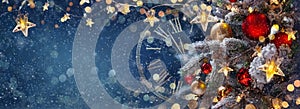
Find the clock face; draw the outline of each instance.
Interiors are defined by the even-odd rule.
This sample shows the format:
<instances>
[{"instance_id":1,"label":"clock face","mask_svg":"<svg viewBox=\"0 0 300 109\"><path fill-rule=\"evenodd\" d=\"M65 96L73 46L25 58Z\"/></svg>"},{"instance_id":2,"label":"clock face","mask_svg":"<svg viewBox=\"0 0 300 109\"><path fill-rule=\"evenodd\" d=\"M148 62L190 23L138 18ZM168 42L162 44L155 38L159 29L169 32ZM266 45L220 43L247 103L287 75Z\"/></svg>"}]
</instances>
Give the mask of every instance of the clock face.
<instances>
[{"instance_id":1,"label":"clock face","mask_svg":"<svg viewBox=\"0 0 300 109\"><path fill-rule=\"evenodd\" d=\"M126 15L127 16L119 14L104 27L97 42L95 53L95 60L96 68L100 69L95 69L101 82L105 88L106 92L116 101L129 107L142 108L152 107L167 101L172 102L171 98L176 94L185 83L178 72L182 65L178 55L187 53L185 47L186 45L199 40L203 40L202 32L197 25L191 24L188 18L184 18L184 14L169 7L164 6L155 8L157 12L162 11L171 10L177 13L169 14L160 18L159 22L157 22L152 26L148 23L142 21L146 18L145 14L140 17L131 18L129 14L136 14L134 11ZM123 23L123 26L115 26L119 23ZM114 27L114 30L109 29Z\"/></svg>"},{"instance_id":2,"label":"clock face","mask_svg":"<svg viewBox=\"0 0 300 109\"><path fill-rule=\"evenodd\" d=\"M136 50L136 63L140 76L143 81L144 85L151 90L155 90L154 94L162 99L166 100L171 96L180 90L184 82L182 80L178 72L181 67L181 62L178 56L186 53L185 45L192 43L192 37L196 36L189 36L189 32L193 29L192 25L187 22L183 20L181 14L177 17L173 16L166 20L158 23L158 24L152 27L150 25L146 27L140 36L138 44ZM165 90L161 91L162 87ZM152 88L148 85L151 84ZM196 30L200 28L194 29Z\"/></svg>"}]
</instances>

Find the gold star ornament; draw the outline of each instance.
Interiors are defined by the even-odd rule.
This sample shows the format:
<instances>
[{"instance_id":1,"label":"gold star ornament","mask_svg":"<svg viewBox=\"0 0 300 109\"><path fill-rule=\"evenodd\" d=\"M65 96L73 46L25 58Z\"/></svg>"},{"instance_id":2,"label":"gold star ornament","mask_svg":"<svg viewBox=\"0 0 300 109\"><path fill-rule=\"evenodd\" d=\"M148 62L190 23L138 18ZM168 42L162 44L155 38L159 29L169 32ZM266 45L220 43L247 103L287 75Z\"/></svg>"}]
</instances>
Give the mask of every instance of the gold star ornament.
<instances>
[{"instance_id":1,"label":"gold star ornament","mask_svg":"<svg viewBox=\"0 0 300 109\"><path fill-rule=\"evenodd\" d=\"M260 57L262 56L261 49L262 51L262 47L260 46L256 46L254 49L255 52L252 54L252 58L253 57L257 56Z\"/></svg>"},{"instance_id":2,"label":"gold star ornament","mask_svg":"<svg viewBox=\"0 0 300 109\"><path fill-rule=\"evenodd\" d=\"M215 17L209 14L211 14L212 7L210 6L204 5L206 4L201 4L200 6L201 10L202 11L197 13L199 13L196 17L192 19L190 23L200 23L203 30L204 31L208 30L207 29L208 23L211 22L215 22L219 20Z\"/></svg>"},{"instance_id":3,"label":"gold star ornament","mask_svg":"<svg viewBox=\"0 0 300 109\"><path fill-rule=\"evenodd\" d=\"M274 75L285 76L283 72L282 71L279 66L280 66L282 59L283 58L279 58L275 60L274 58L272 59L267 61L264 65L260 66L259 65L259 70L264 71L266 74L266 78L267 82L270 82Z\"/></svg>"},{"instance_id":4,"label":"gold star ornament","mask_svg":"<svg viewBox=\"0 0 300 109\"><path fill-rule=\"evenodd\" d=\"M34 27L37 25L28 21L28 17L25 15L20 15L17 19L17 24L13 30L13 32L17 32L22 31L23 34L26 38L28 35L28 29L32 27Z\"/></svg>"},{"instance_id":5,"label":"gold star ornament","mask_svg":"<svg viewBox=\"0 0 300 109\"><path fill-rule=\"evenodd\" d=\"M225 73L223 74L227 77L229 72L233 71L234 70L227 65L223 66L218 72L219 73Z\"/></svg>"},{"instance_id":6,"label":"gold star ornament","mask_svg":"<svg viewBox=\"0 0 300 109\"><path fill-rule=\"evenodd\" d=\"M145 22L149 22L150 26L153 27L155 22L158 22L160 20L156 17L155 16L155 10L152 9L152 11L151 9L149 13L146 13L147 18L143 21Z\"/></svg>"},{"instance_id":7,"label":"gold star ornament","mask_svg":"<svg viewBox=\"0 0 300 109\"><path fill-rule=\"evenodd\" d=\"M43 6L43 11L44 11L48 10L49 4L47 1Z\"/></svg>"},{"instance_id":8,"label":"gold star ornament","mask_svg":"<svg viewBox=\"0 0 300 109\"><path fill-rule=\"evenodd\" d=\"M290 31L287 31L286 34L288 34L288 40L292 40L290 39L295 40L296 40L295 33L296 35L297 31L292 31L294 30Z\"/></svg>"}]
</instances>

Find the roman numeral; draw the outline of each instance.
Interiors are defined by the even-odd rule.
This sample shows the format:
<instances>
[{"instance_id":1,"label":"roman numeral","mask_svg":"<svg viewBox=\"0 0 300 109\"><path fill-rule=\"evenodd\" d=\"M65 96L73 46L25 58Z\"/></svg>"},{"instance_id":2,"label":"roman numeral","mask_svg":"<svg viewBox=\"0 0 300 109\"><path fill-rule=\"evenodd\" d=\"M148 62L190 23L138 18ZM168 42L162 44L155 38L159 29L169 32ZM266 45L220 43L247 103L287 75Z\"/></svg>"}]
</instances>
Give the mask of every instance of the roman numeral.
<instances>
[{"instance_id":1,"label":"roman numeral","mask_svg":"<svg viewBox=\"0 0 300 109\"><path fill-rule=\"evenodd\" d=\"M168 38L168 36L167 32L163 30L159 25L154 31L155 33L161 36L166 39Z\"/></svg>"},{"instance_id":2,"label":"roman numeral","mask_svg":"<svg viewBox=\"0 0 300 109\"><path fill-rule=\"evenodd\" d=\"M175 34L174 33L182 32L182 29L180 21L178 17L170 20L169 21L169 22L172 27L174 32L171 33Z\"/></svg>"}]
</instances>

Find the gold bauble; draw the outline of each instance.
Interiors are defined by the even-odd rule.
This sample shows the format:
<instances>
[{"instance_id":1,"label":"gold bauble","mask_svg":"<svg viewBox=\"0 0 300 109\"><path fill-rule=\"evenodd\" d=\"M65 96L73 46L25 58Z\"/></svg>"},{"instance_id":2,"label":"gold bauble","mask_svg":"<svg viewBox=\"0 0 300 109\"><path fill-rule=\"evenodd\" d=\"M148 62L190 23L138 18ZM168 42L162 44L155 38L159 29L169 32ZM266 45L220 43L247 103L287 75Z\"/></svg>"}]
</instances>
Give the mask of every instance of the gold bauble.
<instances>
[{"instance_id":1,"label":"gold bauble","mask_svg":"<svg viewBox=\"0 0 300 109\"><path fill-rule=\"evenodd\" d=\"M196 109L198 106L198 101L196 100L190 100L188 103L188 105L189 109Z\"/></svg>"},{"instance_id":2,"label":"gold bauble","mask_svg":"<svg viewBox=\"0 0 300 109\"><path fill-rule=\"evenodd\" d=\"M211 31L210 36L206 37L206 40L216 40L223 41L224 38L231 38L232 36L232 30L229 24L221 22L219 23L217 23L214 25L213 26L211 29Z\"/></svg>"},{"instance_id":3,"label":"gold bauble","mask_svg":"<svg viewBox=\"0 0 300 109\"><path fill-rule=\"evenodd\" d=\"M196 95L200 96L204 94L206 90L206 86L204 82L200 80L197 80L193 82L192 81L191 88L192 93L196 94Z\"/></svg>"},{"instance_id":4,"label":"gold bauble","mask_svg":"<svg viewBox=\"0 0 300 109\"><path fill-rule=\"evenodd\" d=\"M245 107L245 109L256 109L256 107L252 104L247 104Z\"/></svg>"}]
</instances>

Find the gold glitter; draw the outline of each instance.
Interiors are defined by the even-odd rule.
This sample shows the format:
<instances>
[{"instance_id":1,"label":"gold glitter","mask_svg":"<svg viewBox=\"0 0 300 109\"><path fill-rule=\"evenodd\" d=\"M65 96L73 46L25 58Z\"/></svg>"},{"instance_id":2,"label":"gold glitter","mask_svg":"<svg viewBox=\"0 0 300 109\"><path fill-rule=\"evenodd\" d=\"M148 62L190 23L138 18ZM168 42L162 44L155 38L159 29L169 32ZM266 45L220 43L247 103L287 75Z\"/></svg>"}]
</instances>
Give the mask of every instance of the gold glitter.
<instances>
[{"instance_id":1,"label":"gold glitter","mask_svg":"<svg viewBox=\"0 0 300 109\"><path fill-rule=\"evenodd\" d=\"M285 101L284 100L281 104L283 108L288 108L289 106L288 102Z\"/></svg>"},{"instance_id":2,"label":"gold glitter","mask_svg":"<svg viewBox=\"0 0 300 109\"><path fill-rule=\"evenodd\" d=\"M294 86L298 88L299 86L300 88L300 80L295 80L294 82Z\"/></svg>"},{"instance_id":3,"label":"gold glitter","mask_svg":"<svg viewBox=\"0 0 300 109\"><path fill-rule=\"evenodd\" d=\"M287 87L287 89L289 92L293 92L294 91L294 87L293 84L289 84Z\"/></svg>"}]
</instances>

